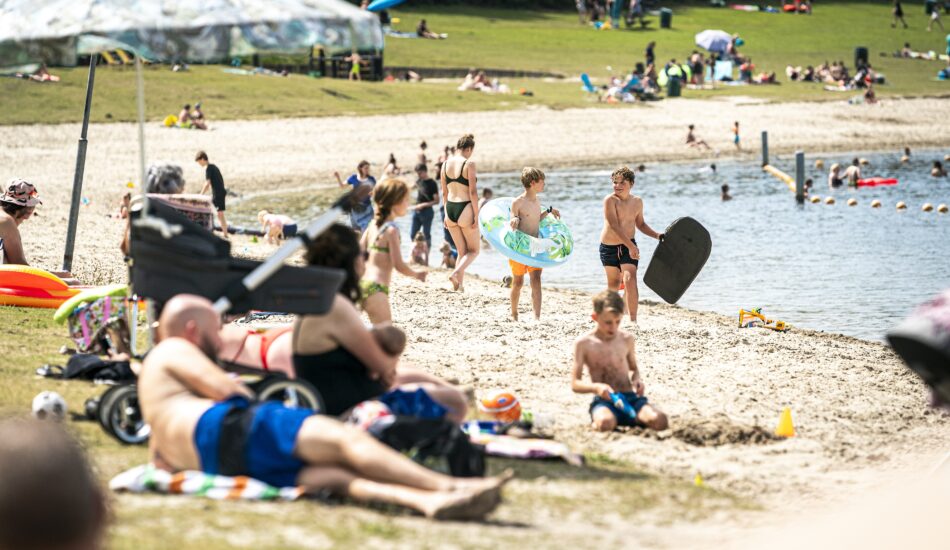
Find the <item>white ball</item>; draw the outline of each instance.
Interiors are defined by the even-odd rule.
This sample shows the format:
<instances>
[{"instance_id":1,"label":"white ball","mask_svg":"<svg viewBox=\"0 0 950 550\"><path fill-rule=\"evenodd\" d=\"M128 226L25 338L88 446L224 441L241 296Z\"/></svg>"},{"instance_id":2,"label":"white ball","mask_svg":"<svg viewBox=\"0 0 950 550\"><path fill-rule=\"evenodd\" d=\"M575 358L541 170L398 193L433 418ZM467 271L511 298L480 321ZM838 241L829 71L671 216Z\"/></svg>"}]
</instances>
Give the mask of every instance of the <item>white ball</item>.
<instances>
[{"instance_id":1,"label":"white ball","mask_svg":"<svg viewBox=\"0 0 950 550\"><path fill-rule=\"evenodd\" d=\"M67 405L62 396L55 392L47 391L43 391L36 396L32 403L32 412L34 417L41 420L51 419L64 420L67 410Z\"/></svg>"},{"instance_id":2,"label":"white ball","mask_svg":"<svg viewBox=\"0 0 950 550\"><path fill-rule=\"evenodd\" d=\"M388 406L379 401L373 400L369 400L356 405L351 412L349 417L348 422L364 430L367 430L378 421L384 418L393 416L391 411Z\"/></svg>"}]
</instances>

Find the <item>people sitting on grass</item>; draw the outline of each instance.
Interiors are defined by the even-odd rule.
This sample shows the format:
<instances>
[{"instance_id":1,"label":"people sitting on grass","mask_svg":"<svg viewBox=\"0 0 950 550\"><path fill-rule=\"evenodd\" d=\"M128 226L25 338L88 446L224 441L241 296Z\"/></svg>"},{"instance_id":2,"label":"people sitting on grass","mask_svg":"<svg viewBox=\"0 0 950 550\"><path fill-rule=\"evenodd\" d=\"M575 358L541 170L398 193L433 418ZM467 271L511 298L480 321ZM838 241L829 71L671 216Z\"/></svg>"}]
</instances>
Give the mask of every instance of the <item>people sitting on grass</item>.
<instances>
[{"instance_id":1,"label":"people sitting on grass","mask_svg":"<svg viewBox=\"0 0 950 550\"><path fill-rule=\"evenodd\" d=\"M308 265L316 265L344 270L346 274L343 284L330 309L325 315L299 315L294 325L293 340L293 363L296 376L312 384L323 396L327 414L340 415L362 401L377 398L394 388L414 384L424 389L429 396L448 410L446 417L457 422L463 420L468 409L464 395L454 386L419 369L400 364L398 358L387 354L372 336L361 318L356 304L361 302L362 294L360 281L366 270L366 260L355 233L344 225L335 224L311 242L305 255Z\"/></svg>"},{"instance_id":2,"label":"people sitting on grass","mask_svg":"<svg viewBox=\"0 0 950 550\"><path fill-rule=\"evenodd\" d=\"M436 33L431 31L428 27L425 19L421 19L418 25L416 30L417 36L421 38L432 39L446 39L448 35Z\"/></svg>"},{"instance_id":3,"label":"people sitting on grass","mask_svg":"<svg viewBox=\"0 0 950 550\"><path fill-rule=\"evenodd\" d=\"M0 264L11 264L28 265L20 233L19 226L33 215L36 205L42 204L38 197L38 192L32 184L22 179L14 178L8 184L0 199L0 254Z\"/></svg>"},{"instance_id":4,"label":"people sitting on grass","mask_svg":"<svg viewBox=\"0 0 950 550\"><path fill-rule=\"evenodd\" d=\"M753 75L754 69L755 71L755 66L752 62L751 58L746 58L746 60L740 65L739 70L739 81L747 83L752 83Z\"/></svg>"},{"instance_id":5,"label":"people sitting on grass","mask_svg":"<svg viewBox=\"0 0 950 550\"><path fill-rule=\"evenodd\" d=\"M308 409L290 408L279 402L253 403L255 397L249 388L214 364L220 347L220 319L206 299L189 295L179 295L167 302L160 318L159 342L147 355L139 378L138 395L144 417L151 429L149 449L150 461L157 467L171 471L200 470L210 474L250 476L276 487L300 486L309 495L327 491L359 501L397 504L436 519L480 519L493 510L501 501L501 489L511 473L495 478L454 478L426 469L374 439L364 431ZM363 334L364 345L374 342Z\"/></svg>"},{"instance_id":6,"label":"people sitting on grass","mask_svg":"<svg viewBox=\"0 0 950 550\"><path fill-rule=\"evenodd\" d=\"M638 426L663 431L669 427L667 416L648 401L637 364L635 336L619 328L624 318L624 301L617 292L606 290L594 297L592 318L597 325L594 330L576 340L574 346L574 359L571 378L571 388L576 393L594 394L589 410L591 426L596 432L611 432L619 426ZM583 380L585 367L589 376L590 382Z\"/></svg>"}]
</instances>

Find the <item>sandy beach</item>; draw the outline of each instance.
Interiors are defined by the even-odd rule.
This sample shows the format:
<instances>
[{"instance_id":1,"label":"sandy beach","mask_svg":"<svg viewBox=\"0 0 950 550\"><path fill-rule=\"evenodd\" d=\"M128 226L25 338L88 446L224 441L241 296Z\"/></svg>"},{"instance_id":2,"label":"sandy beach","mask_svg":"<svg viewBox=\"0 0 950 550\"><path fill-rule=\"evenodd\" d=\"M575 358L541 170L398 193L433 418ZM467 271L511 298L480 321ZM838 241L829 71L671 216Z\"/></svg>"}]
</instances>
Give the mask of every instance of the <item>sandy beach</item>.
<instances>
[{"instance_id":1,"label":"sandy beach","mask_svg":"<svg viewBox=\"0 0 950 550\"><path fill-rule=\"evenodd\" d=\"M926 389L885 345L848 337L797 329L787 333L738 328L735 318L654 303L641 304L637 351L649 398L672 417L672 429L663 433L621 432L594 435L588 428L588 397L572 394L569 384L572 341L590 329L590 296L573 291L546 289L541 323L509 322L507 290L492 281L470 278L464 294L449 293L445 272L435 271L426 284L397 276L392 297L395 322L409 333L406 360L479 389L510 387L533 412L549 419L551 433L580 451L600 453L637 464L649 472L690 480L699 472L709 486L747 497L764 508L680 531L651 531L650 544L681 546L700 534L702 542L734 540L737 531L781 522L781 511L828 506L898 479L918 479L948 451L950 415L929 410ZM625 109L548 110L339 118L215 122L211 132L168 130L153 122L146 127L147 158L182 164L190 192L198 192L204 176L192 158L202 148L222 170L229 187L239 193L279 194L285 190L331 186L334 169L349 174L362 157L373 161L376 175L390 151L408 167L420 140L429 141L431 155L466 131L476 135L476 160L480 170L513 170L530 163L548 168L694 160L713 158L684 147L685 125L694 122L700 135L725 156L732 155L729 128L740 119L747 151L740 158L758 159L758 132L768 129L773 152L859 151L948 146L950 103L940 99L888 99L876 106L850 106L842 102L767 104L740 98L704 101L672 100ZM29 261L46 269L60 268L79 125L0 127L0 176L25 178L38 186L44 203L38 217L21 226ZM89 199L80 219L74 272L86 283L122 282L126 275L118 250L122 223L110 217L138 170L136 126L128 124L91 125L83 195ZM783 407L790 407L799 433L794 439L776 440L771 435ZM619 521L610 523L617 540L634 528ZM262 256L272 249L256 244L248 254Z\"/></svg>"}]
</instances>

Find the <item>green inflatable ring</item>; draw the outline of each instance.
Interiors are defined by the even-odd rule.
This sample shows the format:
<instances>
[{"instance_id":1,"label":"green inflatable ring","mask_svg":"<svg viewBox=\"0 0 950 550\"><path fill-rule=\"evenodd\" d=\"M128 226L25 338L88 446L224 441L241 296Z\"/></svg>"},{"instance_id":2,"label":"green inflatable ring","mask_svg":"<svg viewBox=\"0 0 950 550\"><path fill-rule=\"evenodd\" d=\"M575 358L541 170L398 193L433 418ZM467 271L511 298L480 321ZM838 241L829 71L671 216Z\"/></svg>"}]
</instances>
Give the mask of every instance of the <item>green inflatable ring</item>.
<instances>
[{"instance_id":1,"label":"green inflatable ring","mask_svg":"<svg viewBox=\"0 0 950 550\"><path fill-rule=\"evenodd\" d=\"M66 321L76 308L85 303L90 303L98 299L108 296L128 296L128 284L113 284L82 291L63 303L56 311L53 316L54 321L60 324L66 323Z\"/></svg>"}]
</instances>

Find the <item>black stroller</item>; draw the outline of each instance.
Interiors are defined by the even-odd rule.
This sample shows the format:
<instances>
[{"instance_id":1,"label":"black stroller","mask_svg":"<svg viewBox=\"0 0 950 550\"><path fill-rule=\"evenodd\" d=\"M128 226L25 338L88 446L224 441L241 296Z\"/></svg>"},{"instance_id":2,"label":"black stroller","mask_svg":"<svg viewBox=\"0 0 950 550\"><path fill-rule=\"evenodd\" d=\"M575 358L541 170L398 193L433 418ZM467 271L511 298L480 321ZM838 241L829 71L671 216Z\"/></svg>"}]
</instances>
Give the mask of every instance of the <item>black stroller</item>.
<instances>
[{"instance_id":1,"label":"black stroller","mask_svg":"<svg viewBox=\"0 0 950 550\"><path fill-rule=\"evenodd\" d=\"M177 294L188 293L202 296L216 302L215 307L222 314L243 314L253 310L278 311L297 314L322 314L328 312L345 276L342 270L317 267L299 267L283 265L283 261L328 226L356 200L365 193L358 189L346 195L295 239L286 243L267 263L231 257L229 242L219 238L172 207L159 201L147 201L148 215L143 215L143 207L133 208L130 241L130 277L133 296L151 300L156 317L166 302ZM98 406L87 404L87 415L96 417L106 431L125 444L142 444L148 439L150 431L142 416L134 382L113 386L100 397ZM249 384L260 400L279 400L289 405L321 410L324 402L318 391L306 381L290 379L278 373L263 373L258 369L231 364L222 364L230 372L259 375L261 379Z\"/></svg>"}]
</instances>

